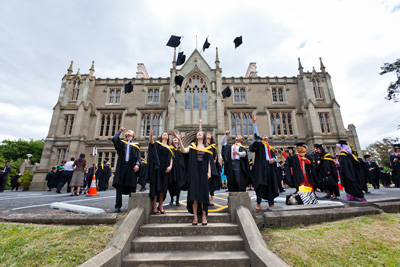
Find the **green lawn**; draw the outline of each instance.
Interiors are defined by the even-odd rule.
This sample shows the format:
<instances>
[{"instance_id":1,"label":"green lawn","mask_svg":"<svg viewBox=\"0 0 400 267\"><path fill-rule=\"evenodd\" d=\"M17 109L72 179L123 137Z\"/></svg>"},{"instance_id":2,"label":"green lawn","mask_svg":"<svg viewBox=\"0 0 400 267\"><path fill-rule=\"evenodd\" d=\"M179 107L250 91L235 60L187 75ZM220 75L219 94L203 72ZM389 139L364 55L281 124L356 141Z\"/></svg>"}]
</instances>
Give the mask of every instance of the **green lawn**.
<instances>
[{"instance_id":1,"label":"green lawn","mask_svg":"<svg viewBox=\"0 0 400 267\"><path fill-rule=\"evenodd\" d=\"M76 266L84 262L100 252L104 249L116 231L118 227L105 225L95 226L64 226L23 224L11 223L0 223L0 266Z\"/></svg>"},{"instance_id":2,"label":"green lawn","mask_svg":"<svg viewBox=\"0 0 400 267\"><path fill-rule=\"evenodd\" d=\"M400 266L400 214L382 214L378 215L360 217L339 221L307 226L286 227L274 229L263 230L262 233L268 247L287 263L291 266L396 266Z\"/></svg>"}]
</instances>

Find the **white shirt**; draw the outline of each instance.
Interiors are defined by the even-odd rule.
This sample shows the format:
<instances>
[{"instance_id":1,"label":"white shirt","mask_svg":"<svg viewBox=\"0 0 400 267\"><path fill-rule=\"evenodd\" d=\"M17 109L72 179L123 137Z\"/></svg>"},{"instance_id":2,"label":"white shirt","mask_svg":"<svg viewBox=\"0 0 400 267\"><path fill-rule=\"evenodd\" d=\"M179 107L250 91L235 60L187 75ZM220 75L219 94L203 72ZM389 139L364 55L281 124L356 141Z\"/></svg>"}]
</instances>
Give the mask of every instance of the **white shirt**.
<instances>
[{"instance_id":1,"label":"white shirt","mask_svg":"<svg viewBox=\"0 0 400 267\"><path fill-rule=\"evenodd\" d=\"M253 125L254 133L259 136L258 129L257 130L257 126L254 122ZM266 158L267 162L270 160L269 153L268 154L268 149L265 149L266 154ZM277 161L276 157L275 156L274 158L273 158L276 163Z\"/></svg>"},{"instance_id":2,"label":"white shirt","mask_svg":"<svg viewBox=\"0 0 400 267\"><path fill-rule=\"evenodd\" d=\"M241 151L240 153L239 149L240 147L238 146L242 144L239 143L235 143L237 144L232 145L231 154L231 158L234 159L239 159L239 157L244 158L246 156L246 152L245 151ZM221 145L224 146L226 145L226 141L227 137L228 136L224 135L221 141ZM235 155L234 157L233 153L235 150L236 148L236 150L239 154L239 156Z\"/></svg>"},{"instance_id":3,"label":"white shirt","mask_svg":"<svg viewBox=\"0 0 400 267\"><path fill-rule=\"evenodd\" d=\"M75 169L71 166L74 164L74 161L67 161L69 162L65 163L64 168L65 171L72 171Z\"/></svg>"}]
</instances>

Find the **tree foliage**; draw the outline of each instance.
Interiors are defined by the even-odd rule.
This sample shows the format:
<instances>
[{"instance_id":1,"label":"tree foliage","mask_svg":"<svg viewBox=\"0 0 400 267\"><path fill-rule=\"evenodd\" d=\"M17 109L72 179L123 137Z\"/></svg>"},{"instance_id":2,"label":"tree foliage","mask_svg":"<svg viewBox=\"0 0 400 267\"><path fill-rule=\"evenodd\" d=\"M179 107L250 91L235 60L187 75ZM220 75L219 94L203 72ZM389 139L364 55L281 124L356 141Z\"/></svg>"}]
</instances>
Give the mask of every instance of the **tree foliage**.
<instances>
[{"instance_id":1,"label":"tree foliage","mask_svg":"<svg viewBox=\"0 0 400 267\"><path fill-rule=\"evenodd\" d=\"M395 138L385 138L381 141L376 141L375 143L371 144L363 151L365 156L366 154L371 155L371 160L375 161L379 161L378 162L379 165L385 167L390 168L390 155L393 151L393 144L395 144L399 143L399 138L397 137Z\"/></svg>"},{"instance_id":2,"label":"tree foliage","mask_svg":"<svg viewBox=\"0 0 400 267\"><path fill-rule=\"evenodd\" d=\"M3 140L0 145L0 157L7 160L12 161L16 161L19 159L26 159L28 154L32 154L31 161L32 165L34 163L40 162L41 156L43 150L44 144L44 139L36 140L31 139L30 141L20 139L15 141L11 140Z\"/></svg>"},{"instance_id":3,"label":"tree foliage","mask_svg":"<svg viewBox=\"0 0 400 267\"><path fill-rule=\"evenodd\" d=\"M386 98L386 99L395 101L396 102L400 101L400 59L397 59L395 62L391 63L384 63L384 67L381 67L382 72L378 73L381 75L388 73L395 72L397 79L395 82L391 82L387 90L388 94Z\"/></svg>"}]
</instances>

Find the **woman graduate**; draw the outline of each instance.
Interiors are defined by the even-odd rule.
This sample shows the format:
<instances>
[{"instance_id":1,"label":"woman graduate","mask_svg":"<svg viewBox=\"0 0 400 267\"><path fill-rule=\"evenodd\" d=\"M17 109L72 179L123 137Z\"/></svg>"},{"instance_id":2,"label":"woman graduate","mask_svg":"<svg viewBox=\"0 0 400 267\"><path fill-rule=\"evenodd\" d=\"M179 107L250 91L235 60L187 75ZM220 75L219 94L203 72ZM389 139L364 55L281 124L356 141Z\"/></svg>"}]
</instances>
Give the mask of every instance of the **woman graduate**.
<instances>
[{"instance_id":1,"label":"woman graduate","mask_svg":"<svg viewBox=\"0 0 400 267\"><path fill-rule=\"evenodd\" d=\"M339 155L339 162L340 168L339 170L340 174L341 184L344 188L346 195L348 201L356 201L365 202L364 194L362 190L361 163L357 159L352 153L351 149L345 140L340 140L337 146L341 151Z\"/></svg>"},{"instance_id":2,"label":"woman graduate","mask_svg":"<svg viewBox=\"0 0 400 267\"><path fill-rule=\"evenodd\" d=\"M198 225L198 215L202 215L202 225L207 225L207 217L209 201L209 184L208 179L211 179L211 163L213 160L213 153L206 148L206 140L203 132L198 132L196 138L195 144L191 144L189 147L185 148L181 139L177 136L175 131L173 131L173 135L177 137L180 145L180 148L183 154L188 154L188 163L186 171L188 184L187 207L189 212L194 214L194 218L192 225Z\"/></svg>"},{"instance_id":3,"label":"woman graduate","mask_svg":"<svg viewBox=\"0 0 400 267\"><path fill-rule=\"evenodd\" d=\"M153 137L155 130L151 130L150 135L150 142L148 152L148 173L150 181L150 196L153 201L153 214L158 215L159 213L164 214L166 213L163 209L163 202L165 199L168 188L168 181L169 183L173 162L173 154L172 150L168 146L168 137L169 137L167 133L163 133L161 137L161 142L159 141L154 142ZM159 205L157 209L157 202L159 202Z\"/></svg>"},{"instance_id":4,"label":"woman graduate","mask_svg":"<svg viewBox=\"0 0 400 267\"><path fill-rule=\"evenodd\" d=\"M176 196L175 206L182 206L179 202L181 188L184 188L186 183L185 170L185 161L182 152L180 151L178 138L174 136L172 139L172 143L169 147L173 152L174 156L173 165L170 177L170 181L168 187L171 198L169 205L173 205L174 196Z\"/></svg>"},{"instance_id":5,"label":"woman graduate","mask_svg":"<svg viewBox=\"0 0 400 267\"><path fill-rule=\"evenodd\" d=\"M329 153L327 153L321 144L316 144L316 150L319 157L317 161L318 167L319 172L322 180L321 185L327 194L326 194L325 198L337 199L337 196L340 196L338 185L338 179L337 170L334 157Z\"/></svg>"}]
</instances>

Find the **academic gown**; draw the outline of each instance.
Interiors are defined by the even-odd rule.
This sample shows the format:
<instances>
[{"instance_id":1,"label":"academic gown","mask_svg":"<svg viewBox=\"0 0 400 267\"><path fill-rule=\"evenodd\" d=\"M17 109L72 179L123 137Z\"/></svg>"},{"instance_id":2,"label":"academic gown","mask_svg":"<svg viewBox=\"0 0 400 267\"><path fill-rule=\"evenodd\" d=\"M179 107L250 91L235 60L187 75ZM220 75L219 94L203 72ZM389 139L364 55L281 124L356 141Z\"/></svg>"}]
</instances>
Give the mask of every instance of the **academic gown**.
<instances>
[{"instance_id":1,"label":"academic gown","mask_svg":"<svg viewBox=\"0 0 400 267\"><path fill-rule=\"evenodd\" d=\"M366 162L368 169L369 174L370 178L371 179L373 180L376 187L379 188L379 182L381 177L381 173L379 167L376 162L372 161L368 162ZM371 168L373 168L373 170L369 170Z\"/></svg>"},{"instance_id":2,"label":"academic gown","mask_svg":"<svg viewBox=\"0 0 400 267\"><path fill-rule=\"evenodd\" d=\"M318 186L318 184L314 179L312 173L311 162L310 160L306 158L305 163L305 169L303 174L303 168L301 155L295 154L289 156L284 152L281 154L288 160L289 160L289 165L292 171L293 171L292 176L292 183L294 188L298 189L298 188L301 184L306 182L305 176L305 174L307 179L308 183L314 187Z\"/></svg>"},{"instance_id":3,"label":"academic gown","mask_svg":"<svg viewBox=\"0 0 400 267\"><path fill-rule=\"evenodd\" d=\"M95 174L98 181L98 188L101 190L107 190L109 185L109 179L111 176L111 168L109 164L101 164L98 168Z\"/></svg>"},{"instance_id":4,"label":"academic gown","mask_svg":"<svg viewBox=\"0 0 400 267\"><path fill-rule=\"evenodd\" d=\"M11 179L10 184L10 186L13 188L19 187L20 186L20 182L19 184L18 179L23 175L16 175ZM52 173L51 171L50 173ZM50 186L49 188L51 188ZM53 174L54 176L54 173ZM47 180L47 177L46 178Z\"/></svg>"},{"instance_id":5,"label":"academic gown","mask_svg":"<svg viewBox=\"0 0 400 267\"><path fill-rule=\"evenodd\" d=\"M268 187L272 187L273 198L279 197L278 184L277 163L270 164L266 159L266 144L257 136L255 136L255 140L251 142L250 147L249 146L250 151L255 153L255 159L253 163L253 185L255 190L260 192L263 199L268 199ZM270 150L271 158L275 158L275 153L274 149L270 146Z\"/></svg>"},{"instance_id":6,"label":"academic gown","mask_svg":"<svg viewBox=\"0 0 400 267\"><path fill-rule=\"evenodd\" d=\"M289 186L293 188L295 187L294 184L292 174L292 170L290 162L291 158L289 156L285 161L284 165L284 169L285 175L284 182Z\"/></svg>"},{"instance_id":7,"label":"academic gown","mask_svg":"<svg viewBox=\"0 0 400 267\"><path fill-rule=\"evenodd\" d=\"M392 171L392 180L395 185L396 188L400 187L400 157L398 156L394 153L393 153L391 154L390 155L390 159ZM395 157L396 158L399 160L396 162L394 162Z\"/></svg>"},{"instance_id":8,"label":"academic gown","mask_svg":"<svg viewBox=\"0 0 400 267\"><path fill-rule=\"evenodd\" d=\"M343 150L339 155L340 174L341 184L344 188L346 193L352 196L359 198L364 198L364 194L362 190L361 166L356 157L348 152Z\"/></svg>"},{"instance_id":9,"label":"academic gown","mask_svg":"<svg viewBox=\"0 0 400 267\"><path fill-rule=\"evenodd\" d=\"M112 141L117 152L118 156L117 164L112 186L115 188L122 187L122 194L129 194L136 191L137 181L137 177L140 172L134 172L134 168L137 162L140 162L141 158L140 149L139 145L136 143L130 142L130 145L129 154L130 152L128 164L125 164L125 158L126 154L125 151L126 141L122 141L119 137L115 138L115 135ZM124 177L121 177L122 168L128 168L128 175Z\"/></svg>"},{"instance_id":10,"label":"academic gown","mask_svg":"<svg viewBox=\"0 0 400 267\"><path fill-rule=\"evenodd\" d=\"M46 175L47 187L51 189L52 188L54 187L55 177L55 173L51 171ZM12 187L17 187L15 186L14 186L11 184Z\"/></svg>"},{"instance_id":11,"label":"academic gown","mask_svg":"<svg viewBox=\"0 0 400 267\"><path fill-rule=\"evenodd\" d=\"M367 183L369 182L369 172L368 168L369 168L367 163L362 160L361 158L357 158L361 166L360 172L361 178L361 180L362 190L366 192L368 191L368 187ZM372 181L371 184L374 184Z\"/></svg>"},{"instance_id":12,"label":"academic gown","mask_svg":"<svg viewBox=\"0 0 400 267\"><path fill-rule=\"evenodd\" d=\"M246 152L246 157L240 157L240 181L238 182L234 180L232 164L232 144L227 144L224 146L222 146L222 155L224 162L224 172L227 177L228 186L229 192L237 192L241 191L242 192L246 191L246 187L250 184L250 174L249 176L250 171L248 157L246 148L243 146L239 146L239 152Z\"/></svg>"},{"instance_id":13,"label":"academic gown","mask_svg":"<svg viewBox=\"0 0 400 267\"><path fill-rule=\"evenodd\" d=\"M140 171L139 175L138 184L142 186L144 188L146 185L148 177L147 173L148 171L148 165L146 160L142 160L140 164Z\"/></svg>"},{"instance_id":14,"label":"academic gown","mask_svg":"<svg viewBox=\"0 0 400 267\"><path fill-rule=\"evenodd\" d=\"M312 179L314 182L314 184L313 184L315 188L321 188L319 189L323 190L322 180L322 176L318 167L317 161L321 159L320 158L316 150L315 150L310 154L307 153L305 157L309 159L311 162L311 173Z\"/></svg>"},{"instance_id":15,"label":"academic gown","mask_svg":"<svg viewBox=\"0 0 400 267\"><path fill-rule=\"evenodd\" d=\"M168 189L168 185L170 180L171 172L167 173L165 171L170 165L173 154L172 150L168 146L164 146L161 142L155 140L154 144L149 144L148 155L148 175L150 183L150 196L153 200L159 192L164 194L164 199L166 198L166 194Z\"/></svg>"},{"instance_id":16,"label":"academic gown","mask_svg":"<svg viewBox=\"0 0 400 267\"><path fill-rule=\"evenodd\" d=\"M196 200L198 201L198 207L197 211L198 215L202 215L202 210L208 213L209 199L208 165L211 167L211 161L213 161L213 157L212 152L206 149L199 149L193 144L189 146L187 172L186 172L188 184L187 207L188 211L193 214L193 201ZM204 152L203 159L202 161L198 161L198 152ZM203 209L201 209L201 204L203 204ZM216 173L213 174L216 175Z\"/></svg>"},{"instance_id":17,"label":"academic gown","mask_svg":"<svg viewBox=\"0 0 400 267\"><path fill-rule=\"evenodd\" d=\"M220 166L218 163L218 161L215 162L218 156L217 152L217 148L215 144L213 144L208 146L207 145L207 149L211 151L213 153L212 157L213 159L211 163L210 162L211 166L213 175L212 176L209 180L209 186L210 194L213 195L214 195L215 190L218 190L221 186L221 174L220 176L221 171Z\"/></svg>"},{"instance_id":18,"label":"academic gown","mask_svg":"<svg viewBox=\"0 0 400 267\"><path fill-rule=\"evenodd\" d=\"M320 163L318 167L320 176L322 177L321 182L320 184L322 189L325 189L333 191L333 192L336 196L340 196L340 194L338 186L338 172L337 168L335 164L334 158L331 154L327 153L319 159ZM336 185L334 186L326 184L323 179L327 177L332 180L336 182Z\"/></svg>"},{"instance_id":19,"label":"academic gown","mask_svg":"<svg viewBox=\"0 0 400 267\"><path fill-rule=\"evenodd\" d=\"M168 191L169 191L171 197L177 196L185 185L186 184L185 167L185 162L184 157L181 151L177 149L173 146L170 146L170 148L173 152L174 156L173 162L173 166L171 171L171 175L169 177Z\"/></svg>"},{"instance_id":20,"label":"academic gown","mask_svg":"<svg viewBox=\"0 0 400 267\"><path fill-rule=\"evenodd\" d=\"M58 185L61 181L64 169L65 168L61 165L58 165L57 168L55 175L55 178L53 184L53 188L57 188Z\"/></svg>"}]
</instances>

